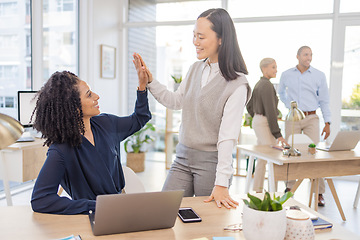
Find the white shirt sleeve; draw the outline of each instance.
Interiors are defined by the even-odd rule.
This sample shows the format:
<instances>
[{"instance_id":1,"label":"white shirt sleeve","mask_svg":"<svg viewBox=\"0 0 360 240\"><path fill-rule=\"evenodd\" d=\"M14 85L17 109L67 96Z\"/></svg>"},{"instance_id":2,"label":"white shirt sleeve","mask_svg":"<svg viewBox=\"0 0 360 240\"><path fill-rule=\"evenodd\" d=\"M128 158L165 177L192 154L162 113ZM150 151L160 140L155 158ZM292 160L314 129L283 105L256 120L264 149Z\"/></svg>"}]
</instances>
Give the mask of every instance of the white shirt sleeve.
<instances>
[{"instance_id":1,"label":"white shirt sleeve","mask_svg":"<svg viewBox=\"0 0 360 240\"><path fill-rule=\"evenodd\" d=\"M227 187L229 186L229 180L233 172L232 162L233 162L232 152L234 147L237 142L242 124L242 118L247 98L247 89L246 85L240 85L229 98L225 106L219 132L219 136L217 145L218 149L218 162L217 166L216 175L215 185Z\"/></svg>"}]
</instances>

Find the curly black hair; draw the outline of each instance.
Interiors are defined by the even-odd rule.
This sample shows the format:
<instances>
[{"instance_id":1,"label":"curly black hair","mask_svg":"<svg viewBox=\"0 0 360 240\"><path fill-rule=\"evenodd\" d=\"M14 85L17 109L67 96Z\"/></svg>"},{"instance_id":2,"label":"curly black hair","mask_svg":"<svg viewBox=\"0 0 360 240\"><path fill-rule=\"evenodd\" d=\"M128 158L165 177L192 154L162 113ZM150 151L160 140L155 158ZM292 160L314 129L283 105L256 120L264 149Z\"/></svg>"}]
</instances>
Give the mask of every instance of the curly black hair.
<instances>
[{"instance_id":1,"label":"curly black hair","mask_svg":"<svg viewBox=\"0 0 360 240\"><path fill-rule=\"evenodd\" d=\"M80 80L76 75L68 71L54 72L49 79L37 94L38 98L32 117L35 116L33 128L42 133L42 137L46 139L44 145L49 146L54 143L67 143L75 147L80 145L82 141L81 135L85 133L80 95L77 85Z\"/></svg>"}]
</instances>

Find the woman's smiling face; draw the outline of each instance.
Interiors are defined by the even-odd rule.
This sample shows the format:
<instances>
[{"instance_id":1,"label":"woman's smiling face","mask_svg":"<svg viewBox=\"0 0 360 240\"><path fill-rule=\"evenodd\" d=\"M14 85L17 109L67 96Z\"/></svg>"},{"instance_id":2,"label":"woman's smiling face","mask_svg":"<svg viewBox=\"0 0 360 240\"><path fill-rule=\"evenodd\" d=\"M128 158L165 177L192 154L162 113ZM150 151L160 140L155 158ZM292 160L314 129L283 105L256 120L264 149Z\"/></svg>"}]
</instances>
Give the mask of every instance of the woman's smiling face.
<instances>
[{"instance_id":1,"label":"woman's smiling face","mask_svg":"<svg viewBox=\"0 0 360 240\"><path fill-rule=\"evenodd\" d=\"M208 19L204 18L199 18L196 22L193 33L194 33L193 38L193 44L195 44L197 57L199 60L207 58L213 63L218 62L218 51L219 47L221 44L221 39L218 38L216 33L212 29L212 24Z\"/></svg>"},{"instance_id":2,"label":"woman's smiling face","mask_svg":"<svg viewBox=\"0 0 360 240\"><path fill-rule=\"evenodd\" d=\"M100 114L100 112L98 102L99 97L96 93L92 92L90 88L87 83L81 80L79 80L78 86L78 90L79 90L82 108L83 116L85 118L90 118L99 114Z\"/></svg>"}]
</instances>

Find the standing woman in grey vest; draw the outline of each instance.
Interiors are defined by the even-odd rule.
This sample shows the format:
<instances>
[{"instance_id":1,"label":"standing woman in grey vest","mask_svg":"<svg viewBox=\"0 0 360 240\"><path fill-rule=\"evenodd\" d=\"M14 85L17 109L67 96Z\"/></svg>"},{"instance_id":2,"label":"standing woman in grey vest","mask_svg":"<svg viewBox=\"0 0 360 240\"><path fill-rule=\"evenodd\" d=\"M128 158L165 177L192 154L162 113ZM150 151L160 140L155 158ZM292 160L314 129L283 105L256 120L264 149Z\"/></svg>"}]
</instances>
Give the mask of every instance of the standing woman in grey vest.
<instances>
[{"instance_id":1,"label":"standing woman in grey vest","mask_svg":"<svg viewBox=\"0 0 360 240\"><path fill-rule=\"evenodd\" d=\"M228 189L230 185L233 172L232 161L233 163L232 152L239 136L244 108L250 96L250 88L246 79L247 69L239 48L234 25L227 11L220 9L210 9L202 13L198 18L194 27L193 36L193 43L196 49L197 58L202 61L195 62L191 67L176 92L169 91L166 87L155 80L139 54L134 54L134 63L139 75L144 70L149 76L148 88L157 101L171 109L182 109L182 120L179 132L179 143L176 148L176 156L163 187L163 190L185 190L184 196L210 196L204 202L215 201L219 208L223 205L227 208L235 207L239 204L230 197Z\"/></svg>"}]
</instances>

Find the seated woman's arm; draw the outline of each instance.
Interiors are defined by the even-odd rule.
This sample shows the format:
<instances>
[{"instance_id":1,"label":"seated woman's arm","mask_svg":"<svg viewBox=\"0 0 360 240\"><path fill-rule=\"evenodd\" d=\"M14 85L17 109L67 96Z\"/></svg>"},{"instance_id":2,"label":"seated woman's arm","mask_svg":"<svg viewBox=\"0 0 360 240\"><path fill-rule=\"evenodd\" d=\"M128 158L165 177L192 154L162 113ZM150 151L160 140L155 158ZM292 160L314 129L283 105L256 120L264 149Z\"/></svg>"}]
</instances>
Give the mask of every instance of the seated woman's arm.
<instances>
[{"instance_id":1,"label":"seated woman's arm","mask_svg":"<svg viewBox=\"0 0 360 240\"><path fill-rule=\"evenodd\" d=\"M140 130L152 117L151 113L149 109L148 99L147 95L148 95L147 91L137 91L137 100L136 100L134 112L129 116L123 117L118 117L116 121L115 121L117 132L122 135L121 140L122 140L136 132Z\"/></svg>"},{"instance_id":2,"label":"seated woman's arm","mask_svg":"<svg viewBox=\"0 0 360 240\"><path fill-rule=\"evenodd\" d=\"M57 150L53 149L49 149L47 158L40 172L35 184L32 196L31 203L33 211L38 212L44 213L63 214L88 214L89 210L95 211L95 200L82 199L76 200L72 200L66 197L61 197L57 194L61 179L62 179L65 173L65 163L61 155Z\"/></svg>"}]
</instances>

